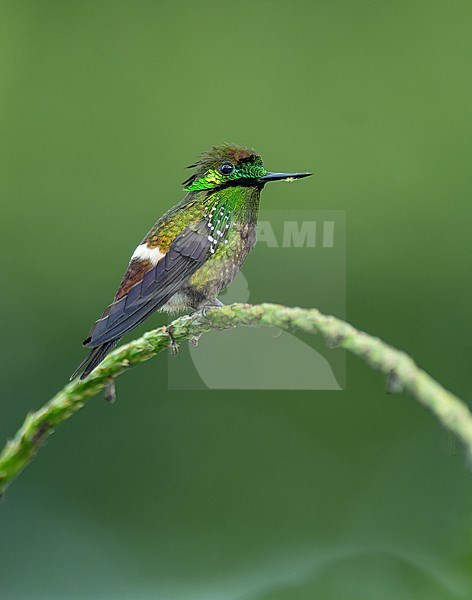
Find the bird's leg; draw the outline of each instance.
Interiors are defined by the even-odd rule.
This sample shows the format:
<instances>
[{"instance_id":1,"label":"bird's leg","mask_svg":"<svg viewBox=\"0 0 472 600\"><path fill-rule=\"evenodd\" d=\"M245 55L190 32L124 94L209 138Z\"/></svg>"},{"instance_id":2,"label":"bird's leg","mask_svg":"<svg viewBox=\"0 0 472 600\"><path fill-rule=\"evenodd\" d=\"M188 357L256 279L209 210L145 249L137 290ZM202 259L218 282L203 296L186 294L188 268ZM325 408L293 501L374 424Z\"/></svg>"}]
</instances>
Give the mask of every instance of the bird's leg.
<instances>
[{"instance_id":1,"label":"bird's leg","mask_svg":"<svg viewBox=\"0 0 472 600\"><path fill-rule=\"evenodd\" d=\"M203 316L206 318L206 311L210 309L219 308L223 307L225 305L218 298L214 298L214 299L205 300L200 303L196 309L201 311Z\"/></svg>"},{"instance_id":2,"label":"bird's leg","mask_svg":"<svg viewBox=\"0 0 472 600\"><path fill-rule=\"evenodd\" d=\"M225 305L217 298L206 300L202 301L198 306L191 314L194 314L200 311L205 319L206 317L206 311L210 309L223 307ZM199 340L202 334L199 334L190 339L189 343L195 346L198 346Z\"/></svg>"},{"instance_id":3,"label":"bird's leg","mask_svg":"<svg viewBox=\"0 0 472 600\"><path fill-rule=\"evenodd\" d=\"M173 335L174 328L173 325L168 325L170 326L166 326L166 332L169 337L170 341L170 346L172 353L174 356L178 354L178 345Z\"/></svg>"}]
</instances>

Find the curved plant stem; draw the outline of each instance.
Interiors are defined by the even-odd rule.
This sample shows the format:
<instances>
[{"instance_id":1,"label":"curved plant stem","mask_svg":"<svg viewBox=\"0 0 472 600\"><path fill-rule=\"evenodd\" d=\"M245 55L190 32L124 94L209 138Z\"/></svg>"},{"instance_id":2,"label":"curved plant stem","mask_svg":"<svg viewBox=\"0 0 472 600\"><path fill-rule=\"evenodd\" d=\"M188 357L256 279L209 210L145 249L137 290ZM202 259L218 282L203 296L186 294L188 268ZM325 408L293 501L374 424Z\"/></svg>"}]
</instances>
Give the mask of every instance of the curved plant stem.
<instances>
[{"instance_id":1,"label":"curved plant stem","mask_svg":"<svg viewBox=\"0 0 472 600\"><path fill-rule=\"evenodd\" d=\"M173 344L197 338L205 332L241 326L271 326L287 330L321 334L330 347L341 347L358 356L374 369L378 369L388 377L388 391L404 391L430 409L444 427L450 430L464 445L469 456L472 457L472 415L465 404L417 366L408 355L390 346L381 340L356 329L349 324L335 317L323 315L316 309L291 308L272 304L251 305L245 304L234 304L178 318L171 325L171 336L165 327L154 330L114 350L94 372L83 381L75 380L67 385L38 411L29 413L15 437L7 443L0 455L0 495L4 492L13 479L32 461L44 440L63 422L84 406L87 400L104 389L107 399L114 399L113 381L119 375L130 368L149 359Z\"/></svg>"}]
</instances>

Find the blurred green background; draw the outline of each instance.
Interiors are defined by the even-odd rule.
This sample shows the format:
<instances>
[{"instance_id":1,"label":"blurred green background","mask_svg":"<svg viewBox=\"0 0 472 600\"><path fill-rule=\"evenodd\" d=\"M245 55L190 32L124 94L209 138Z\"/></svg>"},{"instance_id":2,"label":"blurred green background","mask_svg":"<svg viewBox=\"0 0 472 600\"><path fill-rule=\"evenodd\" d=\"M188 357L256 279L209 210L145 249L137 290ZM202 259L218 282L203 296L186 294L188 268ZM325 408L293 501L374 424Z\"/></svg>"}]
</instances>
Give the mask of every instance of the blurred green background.
<instances>
[{"instance_id":1,"label":"blurred green background","mask_svg":"<svg viewBox=\"0 0 472 600\"><path fill-rule=\"evenodd\" d=\"M410 352L424 368L461 397L470 398L470 321L471 3L467 1L303 1L215 2L8 0L0 4L1 234L2 267L0 439L13 435L28 410L38 408L60 388L83 355L80 342L113 293L132 250L159 215L182 197L183 167L211 145L229 140L259 149L269 169L314 170L317 176L298 186L275 185L263 193L263 207L277 210L338 209L347 211L347 317L353 323ZM348 356L346 392L167 391L167 357L159 357L118 380L118 402L111 407L98 398L58 430L25 473L11 487L0 509L0 595L7 600L54 599L330 600L467 599L472 598L472 477L461 449L426 411L404 395L386 396L384 379ZM309 289L284 289L282 279L276 297L250 298L311 306ZM259 275L271 282L280 275L272 264Z\"/></svg>"}]
</instances>

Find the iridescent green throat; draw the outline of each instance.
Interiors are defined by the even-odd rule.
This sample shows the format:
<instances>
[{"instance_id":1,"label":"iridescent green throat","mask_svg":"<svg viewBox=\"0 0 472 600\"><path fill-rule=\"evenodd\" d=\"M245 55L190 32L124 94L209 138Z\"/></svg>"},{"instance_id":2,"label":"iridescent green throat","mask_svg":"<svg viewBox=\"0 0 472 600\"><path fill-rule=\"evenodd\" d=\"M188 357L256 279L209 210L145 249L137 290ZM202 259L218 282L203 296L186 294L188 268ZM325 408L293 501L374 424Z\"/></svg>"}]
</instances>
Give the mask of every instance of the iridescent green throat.
<instances>
[{"instance_id":1,"label":"iridescent green throat","mask_svg":"<svg viewBox=\"0 0 472 600\"><path fill-rule=\"evenodd\" d=\"M232 221L251 222L257 221L258 210L260 198L260 188L256 186L236 186L226 186L207 193L205 200L203 202L205 209L205 218L215 226L219 224L222 218L226 225L230 225Z\"/></svg>"}]
</instances>

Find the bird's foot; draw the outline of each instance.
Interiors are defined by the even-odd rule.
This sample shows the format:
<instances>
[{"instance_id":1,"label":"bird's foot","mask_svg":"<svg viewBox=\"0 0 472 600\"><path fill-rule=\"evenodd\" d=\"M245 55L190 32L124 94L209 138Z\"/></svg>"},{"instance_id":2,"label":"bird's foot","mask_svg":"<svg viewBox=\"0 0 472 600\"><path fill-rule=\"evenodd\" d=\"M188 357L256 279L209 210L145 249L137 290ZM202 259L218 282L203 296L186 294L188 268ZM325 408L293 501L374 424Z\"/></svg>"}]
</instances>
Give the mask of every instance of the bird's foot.
<instances>
[{"instance_id":1,"label":"bird's foot","mask_svg":"<svg viewBox=\"0 0 472 600\"><path fill-rule=\"evenodd\" d=\"M173 335L174 327L175 326L170 325L168 326L167 326L165 331L169 337L170 341L170 345L171 351L174 356L178 354L178 349L179 351L178 345Z\"/></svg>"},{"instance_id":2,"label":"bird's foot","mask_svg":"<svg viewBox=\"0 0 472 600\"><path fill-rule=\"evenodd\" d=\"M201 311L202 315L206 318L207 316L206 312L211 309L220 308L224 306L224 304L218 299L216 298L211 300L202 302L198 307L197 310Z\"/></svg>"}]
</instances>

